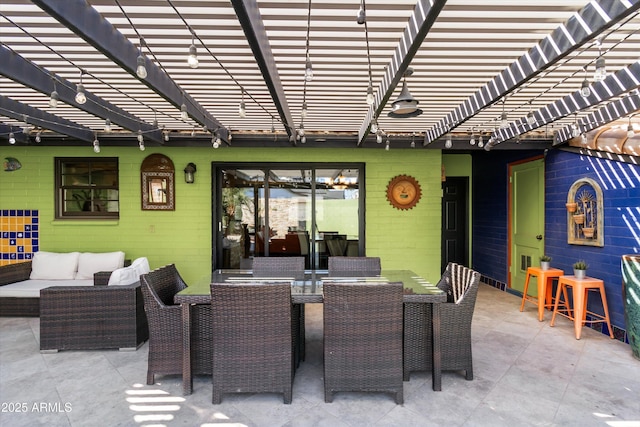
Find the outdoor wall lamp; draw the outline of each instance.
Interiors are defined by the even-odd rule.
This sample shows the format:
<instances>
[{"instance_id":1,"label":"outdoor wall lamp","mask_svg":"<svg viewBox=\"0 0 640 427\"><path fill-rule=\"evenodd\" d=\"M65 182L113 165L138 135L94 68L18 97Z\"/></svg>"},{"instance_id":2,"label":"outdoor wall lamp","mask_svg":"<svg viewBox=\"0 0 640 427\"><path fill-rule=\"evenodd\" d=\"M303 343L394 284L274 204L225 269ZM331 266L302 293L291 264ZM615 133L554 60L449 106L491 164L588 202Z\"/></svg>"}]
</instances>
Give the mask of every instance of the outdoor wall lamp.
<instances>
[{"instance_id":1,"label":"outdoor wall lamp","mask_svg":"<svg viewBox=\"0 0 640 427\"><path fill-rule=\"evenodd\" d=\"M195 183L194 182L194 175L197 170L196 167L197 166L193 163L188 163L184 170L185 176L185 182L189 184Z\"/></svg>"}]
</instances>

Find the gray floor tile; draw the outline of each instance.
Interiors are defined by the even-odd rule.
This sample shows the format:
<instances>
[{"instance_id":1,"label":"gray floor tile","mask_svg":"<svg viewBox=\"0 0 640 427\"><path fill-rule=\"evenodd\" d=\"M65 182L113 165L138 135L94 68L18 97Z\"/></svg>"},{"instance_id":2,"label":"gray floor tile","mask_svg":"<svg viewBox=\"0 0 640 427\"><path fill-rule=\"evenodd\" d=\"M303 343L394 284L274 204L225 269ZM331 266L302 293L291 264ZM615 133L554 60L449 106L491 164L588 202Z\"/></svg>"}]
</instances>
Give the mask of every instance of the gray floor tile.
<instances>
[{"instance_id":1,"label":"gray floor tile","mask_svg":"<svg viewBox=\"0 0 640 427\"><path fill-rule=\"evenodd\" d=\"M572 322L558 317L555 327L549 327L551 312L545 312L545 321L538 322L536 308L528 303L520 313L520 298L482 284L480 289L473 322L474 381L466 381L460 372L443 373L443 392L432 392L430 372L415 372L404 386L405 404L395 405L392 395L381 393L335 393L333 403L324 403L322 351L322 310L320 305L308 305L306 309L307 331L307 357L295 374L292 405L284 405L280 394L224 395L222 405L211 405L211 380L206 376L195 377L193 395L183 396L180 376L159 376L155 385L146 385L147 343L134 352L103 351L39 353L39 319L0 318L0 395L2 404L25 403L28 412L0 412L0 425L5 426L173 426L282 426L286 427L425 426L640 426L640 362L632 357L630 347L585 327L581 340L575 340Z\"/></svg>"}]
</instances>

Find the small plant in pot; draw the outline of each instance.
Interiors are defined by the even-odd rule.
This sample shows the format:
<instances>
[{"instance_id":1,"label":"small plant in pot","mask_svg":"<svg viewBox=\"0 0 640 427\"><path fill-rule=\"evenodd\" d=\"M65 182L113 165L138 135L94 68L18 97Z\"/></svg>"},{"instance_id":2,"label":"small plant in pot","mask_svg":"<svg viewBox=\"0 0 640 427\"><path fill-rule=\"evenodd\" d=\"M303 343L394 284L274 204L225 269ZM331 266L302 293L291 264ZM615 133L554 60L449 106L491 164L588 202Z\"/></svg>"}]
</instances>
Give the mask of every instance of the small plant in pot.
<instances>
[{"instance_id":1,"label":"small plant in pot","mask_svg":"<svg viewBox=\"0 0 640 427\"><path fill-rule=\"evenodd\" d=\"M578 279L584 279L586 276L586 271L588 267L588 265L584 260L580 260L573 264L574 274L574 276Z\"/></svg>"},{"instance_id":2,"label":"small plant in pot","mask_svg":"<svg viewBox=\"0 0 640 427\"><path fill-rule=\"evenodd\" d=\"M540 258L540 265L542 270L548 270L550 267L550 263L552 259L551 257L546 255L542 255Z\"/></svg>"}]
</instances>

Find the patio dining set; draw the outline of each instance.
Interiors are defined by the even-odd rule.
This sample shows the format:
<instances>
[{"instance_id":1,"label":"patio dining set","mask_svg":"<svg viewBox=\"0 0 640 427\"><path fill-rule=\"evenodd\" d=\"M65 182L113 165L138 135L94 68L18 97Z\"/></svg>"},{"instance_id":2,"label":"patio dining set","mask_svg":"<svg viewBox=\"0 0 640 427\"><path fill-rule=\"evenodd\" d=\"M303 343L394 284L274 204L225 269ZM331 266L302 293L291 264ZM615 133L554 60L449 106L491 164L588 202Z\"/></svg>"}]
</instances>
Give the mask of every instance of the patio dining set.
<instances>
[{"instance_id":1,"label":"patio dining set","mask_svg":"<svg viewBox=\"0 0 640 427\"><path fill-rule=\"evenodd\" d=\"M480 277L478 273L464 266L450 263L437 284L432 284L409 270L382 270L379 257L329 257L328 270L304 270L304 257L255 257L251 270L216 270L210 276L187 286L173 263L140 276L149 332L147 384L153 384L159 375L182 375L184 395L191 394L193 375L207 375L212 377L212 403L219 404L226 393L283 393L284 403L291 403L295 371L305 359L305 303L323 303L324 402L332 402L334 393L357 391L391 393L398 404L403 403L403 384L414 371L431 371L434 392L441 390L441 371L446 370L463 371L467 380L473 380L471 340L471 323Z\"/></svg>"}]
</instances>

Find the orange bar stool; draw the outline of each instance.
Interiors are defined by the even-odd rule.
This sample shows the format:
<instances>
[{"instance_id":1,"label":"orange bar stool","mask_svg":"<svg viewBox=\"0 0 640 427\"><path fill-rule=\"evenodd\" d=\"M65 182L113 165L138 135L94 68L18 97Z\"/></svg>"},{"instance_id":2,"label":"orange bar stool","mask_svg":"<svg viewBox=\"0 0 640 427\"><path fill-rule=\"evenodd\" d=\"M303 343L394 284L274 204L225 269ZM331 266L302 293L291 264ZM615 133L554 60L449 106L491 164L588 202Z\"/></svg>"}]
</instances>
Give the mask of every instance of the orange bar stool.
<instances>
[{"instance_id":1,"label":"orange bar stool","mask_svg":"<svg viewBox=\"0 0 640 427\"><path fill-rule=\"evenodd\" d=\"M603 280L587 277L583 279L579 279L572 275L568 276L563 275L558 280L558 287L556 292L554 308L550 326L554 326L555 319L557 314L564 316L574 321L574 326L576 339L580 339L582 327L585 323L606 323L609 331L610 338L614 338L609 316L604 285ZM588 297L588 292L599 292L602 302L604 311L604 315L588 311L587 307ZM567 287L572 287L573 309L570 306L567 293ZM593 320L586 320L587 313L591 316ZM559 301L562 293L563 300Z\"/></svg>"},{"instance_id":2,"label":"orange bar stool","mask_svg":"<svg viewBox=\"0 0 640 427\"><path fill-rule=\"evenodd\" d=\"M544 317L544 309L547 308L551 310L554 306L553 301L553 292L552 287L553 281L557 279L564 274L563 270L552 268L543 271L540 267L528 267L524 286L523 295L520 311L524 311L525 301L532 303L538 306L538 315L539 321L542 321ZM537 277L537 298L530 296L527 293L531 276Z\"/></svg>"}]
</instances>

